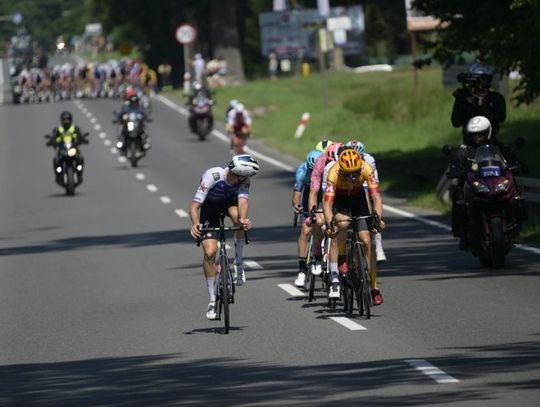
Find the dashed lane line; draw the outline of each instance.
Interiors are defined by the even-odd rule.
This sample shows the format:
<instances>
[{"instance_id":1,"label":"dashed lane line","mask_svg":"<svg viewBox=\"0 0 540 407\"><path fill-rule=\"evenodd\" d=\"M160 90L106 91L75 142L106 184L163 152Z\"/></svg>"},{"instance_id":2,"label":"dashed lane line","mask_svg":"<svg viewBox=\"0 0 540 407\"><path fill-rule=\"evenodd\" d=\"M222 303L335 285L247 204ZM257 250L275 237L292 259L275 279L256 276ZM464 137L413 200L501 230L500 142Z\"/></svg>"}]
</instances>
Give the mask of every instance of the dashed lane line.
<instances>
[{"instance_id":1,"label":"dashed lane line","mask_svg":"<svg viewBox=\"0 0 540 407\"><path fill-rule=\"evenodd\" d=\"M95 117L92 117L90 120L91 123L94 124L98 121L97 120Z\"/></svg>"},{"instance_id":2,"label":"dashed lane line","mask_svg":"<svg viewBox=\"0 0 540 407\"><path fill-rule=\"evenodd\" d=\"M110 150L112 154L116 154L114 155L118 154L118 150L114 147L113 146Z\"/></svg>"},{"instance_id":3,"label":"dashed lane line","mask_svg":"<svg viewBox=\"0 0 540 407\"><path fill-rule=\"evenodd\" d=\"M330 317L330 319L345 327L350 330L354 331L363 330L367 330L367 328L350 319L346 317Z\"/></svg>"},{"instance_id":4,"label":"dashed lane line","mask_svg":"<svg viewBox=\"0 0 540 407\"><path fill-rule=\"evenodd\" d=\"M181 218L186 218L190 215L187 212L182 209L176 209L174 212Z\"/></svg>"},{"instance_id":5,"label":"dashed lane line","mask_svg":"<svg viewBox=\"0 0 540 407\"><path fill-rule=\"evenodd\" d=\"M447 374L446 373L430 363L426 360L422 359L409 359L404 361L417 370L428 376L440 384L457 383L461 381Z\"/></svg>"},{"instance_id":6,"label":"dashed lane line","mask_svg":"<svg viewBox=\"0 0 540 407\"><path fill-rule=\"evenodd\" d=\"M136 179L141 180L145 180L146 178L146 176L142 173L136 173Z\"/></svg>"},{"instance_id":7,"label":"dashed lane line","mask_svg":"<svg viewBox=\"0 0 540 407\"><path fill-rule=\"evenodd\" d=\"M107 146L107 147L111 145L111 141L107 139L106 139L103 141L105 146Z\"/></svg>"},{"instance_id":8,"label":"dashed lane line","mask_svg":"<svg viewBox=\"0 0 540 407\"><path fill-rule=\"evenodd\" d=\"M278 284L277 286L286 292L290 295L294 297L305 297L305 293L290 284Z\"/></svg>"},{"instance_id":9,"label":"dashed lane line","mask_svg":"<svg viewBox=\"0 0 540 407\"><path fill-rule=\"evenodd\" d=\"M161 196L160 199L161 202L165 204L169 204L173 201L167 196Z\"/></svg>"},{"instance_id":10,"label":"dashed lane line","mask_svg":"<svg viewBox=\"0 0 540 407\"><path fill-rule=\"evenodd\" d=\"M101 125L99 124L95 124L94 127L95 130L97 131L101 130Z\"/></svg>"},{"instance_id":11,"label":"dashed lane line","mask_svg":"<svg viewBox=\"0 0 540 407\"><path fill-rule=\"evenodd\" d=\"M260 264L255 261L251 260L245 260L243 263L243 264L251 269L263 269L263 268Z\"/></svg>"},{"instance_id":12,"label":"dashed lane line","mask_svg":"<svg viewBox=\"0 0 540 407\"><path fill-rule=\"evenodd\" d=\"M117 159L120 163L125 163L127 161L126 157L122 156L118 156Z\"/></svg>"},{"instance_id":13,"label":"dashed lane line","mask_svg":"<svg viewBox=\"0 0 540 407\"><path fill-rule=\"evenodd\" d=\"M157 186L153 184L147 184L146 187L147 190L151 192L157 192L158 190Z\"/></svg>"},{"instance_id":14,"label":"dashed lane line","mask_svg":"<svg viewBox=\"0 0 540 407\"><path fill-rule=\"evenodd\" d=\"M108 135L104 132L101 132L99 135L99 136L101 139L105 139L107 136Z\"/></svg>"}]
</instances>

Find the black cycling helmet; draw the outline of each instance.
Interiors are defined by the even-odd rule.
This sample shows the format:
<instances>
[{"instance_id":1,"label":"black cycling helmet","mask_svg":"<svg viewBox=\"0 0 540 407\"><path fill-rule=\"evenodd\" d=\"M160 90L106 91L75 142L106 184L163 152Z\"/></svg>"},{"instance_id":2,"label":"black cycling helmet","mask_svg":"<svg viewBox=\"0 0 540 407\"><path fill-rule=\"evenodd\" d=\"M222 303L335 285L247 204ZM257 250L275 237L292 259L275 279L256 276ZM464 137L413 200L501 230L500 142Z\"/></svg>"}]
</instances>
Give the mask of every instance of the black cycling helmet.
<instances>
[{"instance_id":1,"label":"black cycling helmet","mask_svg":"<svg viewBox=\"0 0 540 407\"><path fill-rule=\"evenodd\" d=\"M68 111L65 111L61 113L60 117L60 121L61 123L64 127L71 126L73 122L72 114Z\"/></svg>"}]
</instances>

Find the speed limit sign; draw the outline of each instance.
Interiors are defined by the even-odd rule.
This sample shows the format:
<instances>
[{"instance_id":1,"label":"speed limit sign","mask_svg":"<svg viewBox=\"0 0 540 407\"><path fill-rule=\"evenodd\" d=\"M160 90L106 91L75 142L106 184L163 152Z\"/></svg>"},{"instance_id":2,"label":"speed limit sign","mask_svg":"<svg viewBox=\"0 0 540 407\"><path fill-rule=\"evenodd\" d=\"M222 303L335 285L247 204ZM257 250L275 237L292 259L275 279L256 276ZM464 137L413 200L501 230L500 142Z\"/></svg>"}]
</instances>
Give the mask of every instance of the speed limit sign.
<instances>
[{"instance_id":1,"label":"speed limit sign","mask_svg":"<svg viewBox=\"0 0 540 407\"><path fill-rule=\"evenodd\" d=\"M175 36L176 40L181 44L185 45L190 44L196 39L196 29L192 26L188 24L182 24L176 29Z\"/></svg>"}]
</instances>

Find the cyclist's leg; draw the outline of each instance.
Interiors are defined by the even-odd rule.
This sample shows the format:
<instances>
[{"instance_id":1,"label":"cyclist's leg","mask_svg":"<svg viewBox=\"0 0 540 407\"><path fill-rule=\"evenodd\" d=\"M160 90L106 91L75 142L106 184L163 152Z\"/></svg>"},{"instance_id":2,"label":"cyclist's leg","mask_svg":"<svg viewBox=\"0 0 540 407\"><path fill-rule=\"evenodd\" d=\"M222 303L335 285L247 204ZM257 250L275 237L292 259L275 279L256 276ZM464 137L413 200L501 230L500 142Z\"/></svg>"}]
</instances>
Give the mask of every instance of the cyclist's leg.
<instances>
[{"instance_id":1,"label":"cyclist's leg","mask_svg":"<svg viewBox=\"0 0 540 407\"><path fill-rule=\"evenodd\" d=\"M294 282L296 286L302 287L305 285L305 281L308 270L307 269L307 262L308 240L308 236L312 228L303 221L301 224L301 229L300 234L298 238L298 273L297 277Z\"/></svg>"},{"instance_id":2,"label":"cyclist's leg","mask_svg":"<svg viewBox=\"0 0 540 407\"><path fill-rule=\"evenodd\" d=\"M234 235L235 259L234 263L236 282L237 285L242 285L246 282L245 272L243 266L243 250L245 242L244 235L243 231L237 231ZM237 202L230 202L228 209L228 214L232 221L235 226L240 226L238 219L238 209Z\"/></svg>"},{"instance_id":3,"label":"cyclist's leg","mask_svg":"<svg viewBox=\"0 0 540 407\"><path fill-rule=\"evenodd\" d=\"M217 241L217 234L214 232L205 234L202 238L203 258L203 269L205 276L208 290L209 302L215 302L215 295L214 286L216 275L216 269L215 260L218 248ZM207 203L203 203L200 212L200 222L206 227L219 227L219 220L220 206L218 205Z\"/></svg>"}]
</instances>

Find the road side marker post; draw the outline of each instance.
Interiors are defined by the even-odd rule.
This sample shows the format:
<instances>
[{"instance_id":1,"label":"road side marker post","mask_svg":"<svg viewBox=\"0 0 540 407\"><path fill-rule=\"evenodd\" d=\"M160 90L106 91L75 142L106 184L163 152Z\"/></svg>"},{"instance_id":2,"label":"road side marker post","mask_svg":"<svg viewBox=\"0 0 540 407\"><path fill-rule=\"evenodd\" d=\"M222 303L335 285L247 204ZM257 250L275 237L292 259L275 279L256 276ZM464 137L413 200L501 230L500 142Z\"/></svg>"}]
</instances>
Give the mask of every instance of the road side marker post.
<instances>
[{"instance_id":1,"label":"road side marker post","mask_svg":"<svg viewBox=\"0 0 540 407\"><path fill-rule=\"evenodd\" d=\"M310 117L310 113L306 112L302 114L300 121L295 133L294 138L298 139L302 137L308 122L309 122Z\"/></svg>"}]
</instances>

